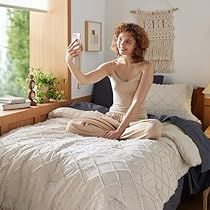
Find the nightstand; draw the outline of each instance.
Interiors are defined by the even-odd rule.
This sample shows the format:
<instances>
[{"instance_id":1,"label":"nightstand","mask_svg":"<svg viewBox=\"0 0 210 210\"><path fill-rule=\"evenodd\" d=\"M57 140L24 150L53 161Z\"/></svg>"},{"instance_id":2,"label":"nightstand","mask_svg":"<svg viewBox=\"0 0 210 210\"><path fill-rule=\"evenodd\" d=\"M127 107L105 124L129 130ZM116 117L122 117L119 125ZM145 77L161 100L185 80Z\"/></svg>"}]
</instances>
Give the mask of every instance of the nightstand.
<instances>
[{"instance_id":1,"label":"nightstand","mask_svg":"<svg viewBox=\"0 0 210 210\"><path fill-rule=\"evenodd\" d=\"M203 192L203 210L208 210L208 198L210 191L210 187L209 187L204 191ZM205 131L206 136L209 138L210 141L210 124Z\"/></svg>"},{"instance_id":2,"label":"nightstand","mask_svg":"<svg viewBox=\"0 0 210 210\"><path fill-rule=\"evenodd\" d=\"M204 101L203 116L203 128L205 131L210 124L210 98L208 98L204 96ZM209 134L209 131L208 132Z\"/></svg>"},{"instance_id":3,"label":"nightstand","mask_svg":"<svg viewBox=\"0 0 210 210\"><path fill-rule=\"evenodd\" d=\"M210 124L205 131L205 135L210 139Z\"/></svg>"}]
</instances>

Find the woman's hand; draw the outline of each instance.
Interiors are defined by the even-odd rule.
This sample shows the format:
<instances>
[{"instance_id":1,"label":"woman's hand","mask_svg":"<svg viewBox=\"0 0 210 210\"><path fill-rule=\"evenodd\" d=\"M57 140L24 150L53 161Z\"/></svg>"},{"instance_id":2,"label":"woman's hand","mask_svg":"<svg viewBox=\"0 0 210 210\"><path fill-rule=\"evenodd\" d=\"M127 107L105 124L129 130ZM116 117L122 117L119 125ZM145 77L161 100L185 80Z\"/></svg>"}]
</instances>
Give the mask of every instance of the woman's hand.
<instances>
[{"instance_id":1,"label":"woman's hand","mask_svg":"<svg viewBox=\"0 0 210 210\"><path fill-rule=\"evenodd\" d=\"M66 57L65 59L67 63L68 63L72 61L74 57L76 57L80 54L82 50L81 44L77 39L75 40L71 43L69 45L66 52Z\"/></svg>"},{"instance_id":2,"label":"woman's hand","mask_svg":"<svg viewBox=\"0 0 210 210\"><path fill-rule=\"evenodd\" d=\"M123 132L123 131L116 130L114 131L109 131L105 136L105 138L112 139L119 139L121 135Z\"/></svg>"}]
</instances>

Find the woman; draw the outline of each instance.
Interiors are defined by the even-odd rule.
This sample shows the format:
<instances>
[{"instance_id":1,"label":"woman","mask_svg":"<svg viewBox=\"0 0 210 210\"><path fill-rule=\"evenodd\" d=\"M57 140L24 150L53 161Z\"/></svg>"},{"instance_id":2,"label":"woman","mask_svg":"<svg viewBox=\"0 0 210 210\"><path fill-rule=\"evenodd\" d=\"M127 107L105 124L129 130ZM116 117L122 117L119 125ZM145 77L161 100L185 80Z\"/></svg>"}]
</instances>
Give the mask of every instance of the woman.
<instances>
[{"instance_id":1,"label":"woman","mask_svg":"<svg viewBox=\"0 0 210 210\"><path fill-rule=\"evenodd\" d=\"M157 120L151 119L147 119L147 115L143 107L144 100L151 86L153 79L153 68L152 64L144 60L144 54L149 45L149 41L146 33L143 28L138 25L131 23L120 23L114 30L111 49L118 55L117 59L102 64L97 69L83 75L73 62L73 58L77 57L81 52L81 44L78 42L71 43L68 47L66 55L66 61L71 72L79 84L90 84L95 83L107 76L110 78L113 94L113 104L108 113L85 119L75 119L70 121L67 126L67 131L85 136L94 136L103 137L111 139L123 139L140 138L159 139L162 131L162 124Z\"/></svg>"}]
</instances>

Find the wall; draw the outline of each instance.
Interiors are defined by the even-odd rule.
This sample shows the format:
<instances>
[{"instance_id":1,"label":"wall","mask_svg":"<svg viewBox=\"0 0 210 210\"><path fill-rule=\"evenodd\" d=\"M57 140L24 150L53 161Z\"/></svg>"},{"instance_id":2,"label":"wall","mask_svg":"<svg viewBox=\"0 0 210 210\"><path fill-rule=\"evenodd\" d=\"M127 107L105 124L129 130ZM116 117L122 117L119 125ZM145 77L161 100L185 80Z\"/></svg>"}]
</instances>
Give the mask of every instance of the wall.
<instances>
[{"instance_id":1,"label":"wall","mask_svg":"<svg viewBox=\"0 0 210 210\"><path fill-rule=\"evenodd\" d=\"M180 9L174 13L175 39L175 72L170 74L164 74L166 82L182 83L181 82L191 83L197 86L206 86L207 83L210 83L210 15L209 11L210 5L210 0L197 1L183 0L174 0L173 5L169 1L157 0L110 0L106 0L106 7L105 14L106 20L105 53L105 60L113 59L116 56L110 51L111 37L113 27L118 23L123 21L128 22L134 22L135 20L133 15L129 13L130 10L134 10L138 8L151 10L154 9L161 9L173 7L177 7Z\"/></svg>"},{"instance_id":2,"label":"wall","mask_svg":"<svg viewBox=\"0 0 210 210\"><path fill-rule=\"evenodd\" d=\"M97 68L100 64L104 62L104 56L105 32L104 28L105 24L105 0L71 0L71 18L72 16L71 23L71 29L72 33L77 32L81 33L81 37L84 46L85 28L85 23L84 25L85 20L100 22L102 23L102 51L98 52L87 52L83 51L83 52L80 59L80 67L82 72L85 73L93 69ZM72 76L72 82L71 89L72 99L84 96L91 95L92 93L92 85L83 85L78 88L78 86L76 82Z\"/></svg>"},{"instance_id":3,"label":"wall","mask_svg":"<svg viewBox=\"0 0 210 210\"><path fill-rule=\"evenodd\" d=\"M40 68L46 73L52 73L56 77L61 79L59 86L61 90L64 90L64 95L66 99L70 100L71 96L70 91L70 75L67 66L65 62L64 55L67 46L69 42L70 26L70 20L71 18L70 13L71 9L71 5L69 0L64 0L60 1L54 0L48 0L48 13L30 12L30 66L36 68Z\"/></svg>"}]
</instances>

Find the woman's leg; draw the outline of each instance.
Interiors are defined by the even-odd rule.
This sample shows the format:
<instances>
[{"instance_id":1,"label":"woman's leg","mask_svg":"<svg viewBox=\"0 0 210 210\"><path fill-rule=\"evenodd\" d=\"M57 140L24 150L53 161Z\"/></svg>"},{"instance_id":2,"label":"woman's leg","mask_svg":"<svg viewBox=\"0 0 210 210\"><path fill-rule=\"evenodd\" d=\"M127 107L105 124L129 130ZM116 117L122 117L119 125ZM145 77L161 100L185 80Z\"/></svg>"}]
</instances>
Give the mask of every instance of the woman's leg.
<instances>
[{"instance_id":1,"label":"woman's leg","mask_svg":"<svg viewBox=\"0 0 210 210\"><path fill-rule=\"evenodd\" d=\"M114 130L119 126L119 122L110 117L103 115L105 116L100 117L82 118L71 120L67 125L66 130L69 132L80 135L85 136L89 136L104 137L108 131Z\"/></svg>"},{"instance_id":2,"label":"woman's leg","mask_svg":"<svg viewBox=\"0 0 210 210\"><path fill-rule=\"evenodd\" d=\"M158 139L161 137L162 129L162 125L160 121L155 119L146 119L144 120L139 120L141 121L131 123L130 127L126 128L126 129L122 135L121 135L120 139L129 139L133 138L146 139Z\"/></svg>"}]
</instances>

